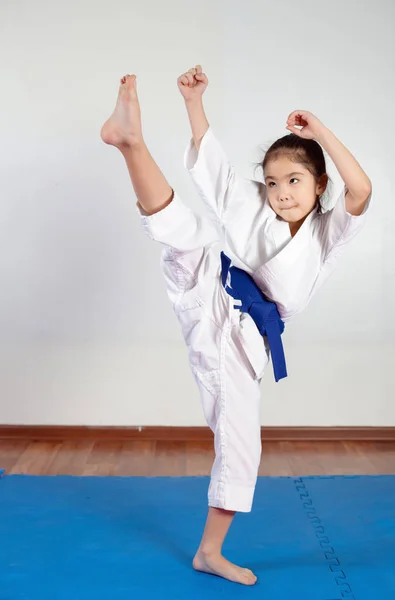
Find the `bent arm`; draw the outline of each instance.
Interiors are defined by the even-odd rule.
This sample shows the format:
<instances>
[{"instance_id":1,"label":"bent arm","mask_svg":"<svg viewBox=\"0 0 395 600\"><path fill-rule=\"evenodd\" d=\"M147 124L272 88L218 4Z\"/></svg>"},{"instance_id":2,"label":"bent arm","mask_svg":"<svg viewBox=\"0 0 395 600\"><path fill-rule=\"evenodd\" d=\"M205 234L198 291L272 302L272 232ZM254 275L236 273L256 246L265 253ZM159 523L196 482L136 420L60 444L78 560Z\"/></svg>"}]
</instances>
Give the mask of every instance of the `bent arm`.
<instances>
[{"instance_id":1,"label":"bent arm","mask_svg":"<svg viewBox=\"0 0 395 600\"><path fill-rule=\"evenodd\" d=\"M347 212L351 215L356 216L361 215L364 210L372 190L372 185L370 180L357 161L351 153L336 137L329 129L325 128L322 134L317 140L330 156L339 172L344 182L347 189L345 197L345 204Z\"/></svg>"}]
</instances>

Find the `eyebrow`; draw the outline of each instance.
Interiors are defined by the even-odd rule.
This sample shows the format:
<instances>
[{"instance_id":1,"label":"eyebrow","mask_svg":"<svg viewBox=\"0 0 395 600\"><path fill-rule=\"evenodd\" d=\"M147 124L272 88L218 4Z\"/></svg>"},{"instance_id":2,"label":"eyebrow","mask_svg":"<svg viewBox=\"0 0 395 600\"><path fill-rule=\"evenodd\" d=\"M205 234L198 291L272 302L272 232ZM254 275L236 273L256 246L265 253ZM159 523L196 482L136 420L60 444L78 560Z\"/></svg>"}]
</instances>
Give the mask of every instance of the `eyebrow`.
<instances>
[{"instance_id":1,"label":"eyebrow","mask_svg":"<svg viewBox=\"0 0 395 600\"><path fill-rule=\"evenodd\" d=\"M304 174L300 172L293 172L286 175L285 176L285 177L289 177L293 175L301 175L303 176ZM267 179L271 179L275 180L276 178L274 176L268 175L264 178Z\"/></svg>"}]
</instances>

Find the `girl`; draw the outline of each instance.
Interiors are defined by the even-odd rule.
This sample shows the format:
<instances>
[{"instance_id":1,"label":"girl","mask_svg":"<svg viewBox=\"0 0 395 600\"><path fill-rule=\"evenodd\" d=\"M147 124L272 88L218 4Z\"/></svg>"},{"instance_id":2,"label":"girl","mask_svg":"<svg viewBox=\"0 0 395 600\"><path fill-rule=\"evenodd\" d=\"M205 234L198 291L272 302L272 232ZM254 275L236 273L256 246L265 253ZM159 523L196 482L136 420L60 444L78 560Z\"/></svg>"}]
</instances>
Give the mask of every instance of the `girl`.
<instances>
[{"instance_id":1,"label":"girl","mask_svg":"<svg viewBox=\"0 0 395 600\"><path fill-rule=\"evenodd\" d=\"M178 86L185 100L193 135L185 155L185 162L200 195L208 208L209 218L198 216L184 204L167 182L144 144L135 75L122 78L115 110L103 127L101 134L103 141L118 148L124 156L138 201L137 210L144 228L149 237L163 245L161 264L169 297L186 341L191 369L198 386L206 421L214 433L215 456L208 493L209 513L201 542L193 561L194 568L246 585L253 585L257 578L250 570L232 564L222 556L222 545L236 512L250 512L261 455L260 384L270 351L267 337L262 335L250 314L239 309L233 297L232 281L238 281L232 268L249 275L268 300L276 303L281 320L286 321L305 307L312 296L333 269L346 245L362 227L371 194L371 183L355 159L339 141L317 118L307 111L295 111L288 117L287 128L291 133L275 142L269 149L262 164L265 184L239 177L230 164L206 119L201 98L209 81L199 65L178 78ZM337 167L345 185L341 195L333 209L321 215L319 203L328 181L322 147L327 151ZM225 281L222 249L233 263Z\"/></svg>"}]
</instances>

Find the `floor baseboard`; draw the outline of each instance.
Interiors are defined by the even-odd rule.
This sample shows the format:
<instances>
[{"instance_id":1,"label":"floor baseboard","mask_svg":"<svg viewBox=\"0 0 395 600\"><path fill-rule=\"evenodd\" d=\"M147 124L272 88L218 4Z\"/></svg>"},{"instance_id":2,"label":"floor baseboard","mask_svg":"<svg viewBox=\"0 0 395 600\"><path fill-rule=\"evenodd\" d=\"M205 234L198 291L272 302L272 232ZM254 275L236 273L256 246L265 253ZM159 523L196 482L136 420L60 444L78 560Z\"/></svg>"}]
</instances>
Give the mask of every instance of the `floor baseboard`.
<instances>
[{"instance_id":1,"label":"floor baseboard","mask_svg":"<svg viewBox=\"0 0 395 600\"><path fill-rule=\"evenodd\" d=\"M0 439L66 440L71 439L120 440L151 440L182 441L197 441L212 440L213 435L209 427L188 427L144 426L138 427L104 426L82 426L0 425ZM299 427L265 426L261 428L262 441L383 441L395 441L395 427Z\"/></svg>"}]
</instances>

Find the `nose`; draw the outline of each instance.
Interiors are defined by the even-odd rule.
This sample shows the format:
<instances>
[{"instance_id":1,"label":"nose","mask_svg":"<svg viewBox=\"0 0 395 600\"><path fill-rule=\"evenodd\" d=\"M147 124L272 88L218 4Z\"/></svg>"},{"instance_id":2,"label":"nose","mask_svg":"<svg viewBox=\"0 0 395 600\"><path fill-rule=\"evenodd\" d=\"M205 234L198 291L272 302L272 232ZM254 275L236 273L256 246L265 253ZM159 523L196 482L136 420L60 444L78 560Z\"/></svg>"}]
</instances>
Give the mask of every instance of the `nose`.
<instances>
[{"instance_id":1,"label":"nose","mask_svg":"<svg viewBox=\"0 0 395 600\"><path fill-rule=\"evenodd\" d=\"M285 182L281 182L277 184L277 197L280 202L286 202L290 200L291 195L291 191L289 185Z\"/></svg>"},{"instance_id":2,"label":"nose","mask_svg":"<svg viewBox=\"0 0 395 600\"><path fill-rule=\"evenodd\" d=\"M283 209L288 209L293 203L291 199L291 194L287 194L288 190L282 190L279 194L278 198L279 200L280 207Z\"/></svg>"}]
</instances>

